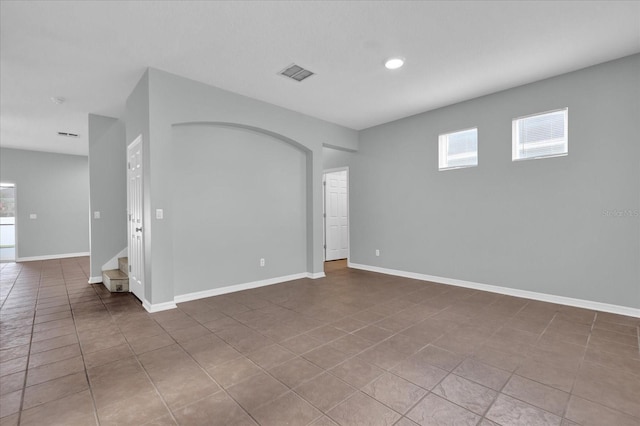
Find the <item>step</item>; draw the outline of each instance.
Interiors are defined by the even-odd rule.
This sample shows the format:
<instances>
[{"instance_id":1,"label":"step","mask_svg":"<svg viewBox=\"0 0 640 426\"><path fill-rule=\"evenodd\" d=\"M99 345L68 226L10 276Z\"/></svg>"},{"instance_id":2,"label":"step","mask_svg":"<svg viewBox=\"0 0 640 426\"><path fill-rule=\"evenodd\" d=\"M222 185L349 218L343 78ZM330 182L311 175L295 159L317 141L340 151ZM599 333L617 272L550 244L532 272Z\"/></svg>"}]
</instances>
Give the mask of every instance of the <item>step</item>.
<instances>
[{"instance_id":1,"label":"step","mask_svg":"<svg viewBox=\"0 0 640 426\"><path fill-rule=\"evenodd\" d=\"M123 257L118 259L118 264L119 270L128 275L128 257Z\"/></svg>"},{"instance_id":2,"label":"step","mask_svg":"<svg viewBox=\"0 0 640 426\"><path fill-rule=\"evenodd\" d=\"M117 270L108 270L102 272L103 283L108 290L112 292L129 292L129 282L128 275L124 273L120 270L116 269Z\"/></svg>"}]
</instances>

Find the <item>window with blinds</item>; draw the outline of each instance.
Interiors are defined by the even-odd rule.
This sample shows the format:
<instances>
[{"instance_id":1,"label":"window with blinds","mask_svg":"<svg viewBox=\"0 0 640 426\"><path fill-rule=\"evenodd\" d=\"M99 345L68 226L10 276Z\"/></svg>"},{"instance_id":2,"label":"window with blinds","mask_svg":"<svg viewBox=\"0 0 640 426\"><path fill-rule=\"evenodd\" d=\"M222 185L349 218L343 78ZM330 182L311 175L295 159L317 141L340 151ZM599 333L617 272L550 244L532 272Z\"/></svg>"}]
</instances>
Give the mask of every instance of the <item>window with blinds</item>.
<instances>
[{"instance_id":1,"label":"window with blinds","mask_svg":"<svg viewBox=\"0 0 640 426\"><path fill-rule=\"evenodd\" d=\"M563 156L568 154L568 108L552 111L514 119L512 126L512 161L549 157Z\"/></svg>"},{"instance_id":2,"label":"window with blinds","mask_svg":"<svg viewBox=\"0 0 640 426\"><path fill-rule=\"evenodd\" d=\"M478 162L478 133L476 127L471 129L463 130L439 135L439 170L444 170L477 166Z\"/></svg>"}]
</instances>

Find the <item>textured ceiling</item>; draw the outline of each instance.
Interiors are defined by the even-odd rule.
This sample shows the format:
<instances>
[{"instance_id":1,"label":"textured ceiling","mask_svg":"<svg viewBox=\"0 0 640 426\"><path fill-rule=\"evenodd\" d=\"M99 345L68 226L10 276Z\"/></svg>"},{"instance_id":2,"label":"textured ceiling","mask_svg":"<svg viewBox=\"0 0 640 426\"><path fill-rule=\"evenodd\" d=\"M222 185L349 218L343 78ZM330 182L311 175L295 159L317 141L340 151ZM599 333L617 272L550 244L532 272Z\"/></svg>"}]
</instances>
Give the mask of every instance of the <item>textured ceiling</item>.
<instances>
[{"instance_id":1,"label":"textured ceiling","mask_svg":"<svg viewBox=\"0 0 640 426\"><path fill-rule=\"evenodd\" d=\"M355 129L361 129L450 104L640 52L640 2L594 1L423 1L278 1L223 2L159 1L1 1L0 6L0 145L8 147L78 154L87 154L87 113L121 117L125 101L146 68L154 67ZM317 73L300 84L276 73L294 62ZM402 69L390 72L382 66L385 59L398 54L408 59ZM77 140L57 136L58 130L81 134ZM63 97L68 100L60 106L50 101L50 97Z\"/></svg>"}]
</instances>

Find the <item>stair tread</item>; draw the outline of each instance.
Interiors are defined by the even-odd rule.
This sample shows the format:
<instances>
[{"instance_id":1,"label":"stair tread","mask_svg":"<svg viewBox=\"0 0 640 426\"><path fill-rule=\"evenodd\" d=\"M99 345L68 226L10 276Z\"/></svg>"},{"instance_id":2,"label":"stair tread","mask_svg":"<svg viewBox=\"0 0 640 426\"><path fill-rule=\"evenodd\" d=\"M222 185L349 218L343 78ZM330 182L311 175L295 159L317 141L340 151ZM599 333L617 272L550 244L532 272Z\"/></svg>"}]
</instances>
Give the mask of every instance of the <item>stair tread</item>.
<instances>
[{"instance_id":1,"label":"stair tread","mask_svg":"<svg viewBox=\"0 0 640 426\"><path fill-rule=\"evenodd\" d=\"M111 270L103 271L103 273L110 279L128 279L128 275L118 269L113 269L115 270Z\"/></svg>"}]
</instances>

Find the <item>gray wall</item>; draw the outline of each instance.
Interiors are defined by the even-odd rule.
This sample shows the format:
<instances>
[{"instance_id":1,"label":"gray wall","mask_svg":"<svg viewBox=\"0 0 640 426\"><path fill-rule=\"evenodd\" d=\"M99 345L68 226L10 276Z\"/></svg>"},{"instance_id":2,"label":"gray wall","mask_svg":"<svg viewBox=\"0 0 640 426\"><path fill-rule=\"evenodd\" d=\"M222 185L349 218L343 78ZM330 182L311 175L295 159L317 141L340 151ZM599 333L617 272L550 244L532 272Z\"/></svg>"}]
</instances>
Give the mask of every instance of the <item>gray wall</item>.
<instances>
[{"instance_id":1,"label":"gray wall","mask_svg":"<svg viewBox=\"0 0 640 426\"><path fill-rule=\"evenodd\" d=\"M306 154L298 148L267 135L236 128L201 125L174 126L173 134L174 174L172 181L174 235L173 239L175 287L183 294L270 278L306 272ZM259 258L266 258L265 267L259 266Z\"/></svg>"},{"instance_id":2,"label":"gray wall","mask_svg":"<svg viewBox=\"0 0 640 426\"><path fill-rule=\"evenodd\" d=\"M125 126L123 122L113 118L89 114L89 168L91 219L91 277L97 277L101 275L102 266L127 246L127 234L126 161ZM100 220L92 216L95 211L100 211Z\"/></svg>"},{"instance_id":3,"label":"gray wall","mask_svg":"<svg viewBox=\"0 0 640 426\"><path fill-rule=\"evenodd\" d=\"M356 263L638 308L640 303L640 152L640 54L364 130L360 135L360 147L350 170L351 262ZM511 161L511 118L563 107L569 108L569 156L516 162ZM438 172L438 133L473 127L479 128L479 167ZM626 210L636 213L625 217L607 216L604 212ZM374 249L380 249L381 257L375 257Z\"/></svg>"},{"instance_id":4,"label":"gray wall","mask_svg":"<svg viewBox=\"0 0 640 426\"><path fill-rule=\"evenodd\" d=\"M322 158L323 170L326 170L350 166L356 154L356 152L349 151L323 146L322 151Z\"/></svg>"},{"instance_id":5,"label":"gray wall","mask_svg":"<svg viewBox=\"0 0 640 426\"><path fill-rule=\"evenodd\" d=\"M88 161L87 157L70 155L0 148L0 181L16 183L17 217L17 259L41 256L53 256L80 253L87 253L89 249L89 194ZM28 219L31 213L37 214L37 219Z\"/></svg>"},{"instance_id":6,"label":"gray wall","mask_svg":"<svg viewBox=\"0 0 640 426\"><path fill-rule=\"evenodd\" d=\"M154 69L149 69L129 98L127 104L127 143L131 142L138 134L143 134L143 148L145 152L145 254L146 258L145 279L148 284L145 288L145 298L152 304L172 301L174 296L186 293L186 288L174 284L173 240L175 221L173 209L172 173L174 160L172 142L172 126L177 124L205 122L230 123L239 127L251 128L289 142L306 152L306 221L305 239L306 272L319 273L323 271L322 237L322 145L327 144L348 149L357 149L358 140L357 132L295 112ZM164 220L151 219L150 213L160 208L165 210ZM269 271L263 270L259 279L270 278ZM265 253L265 259L277 256L275 248L273 253Z\"/></svg>"}]
</instances>

